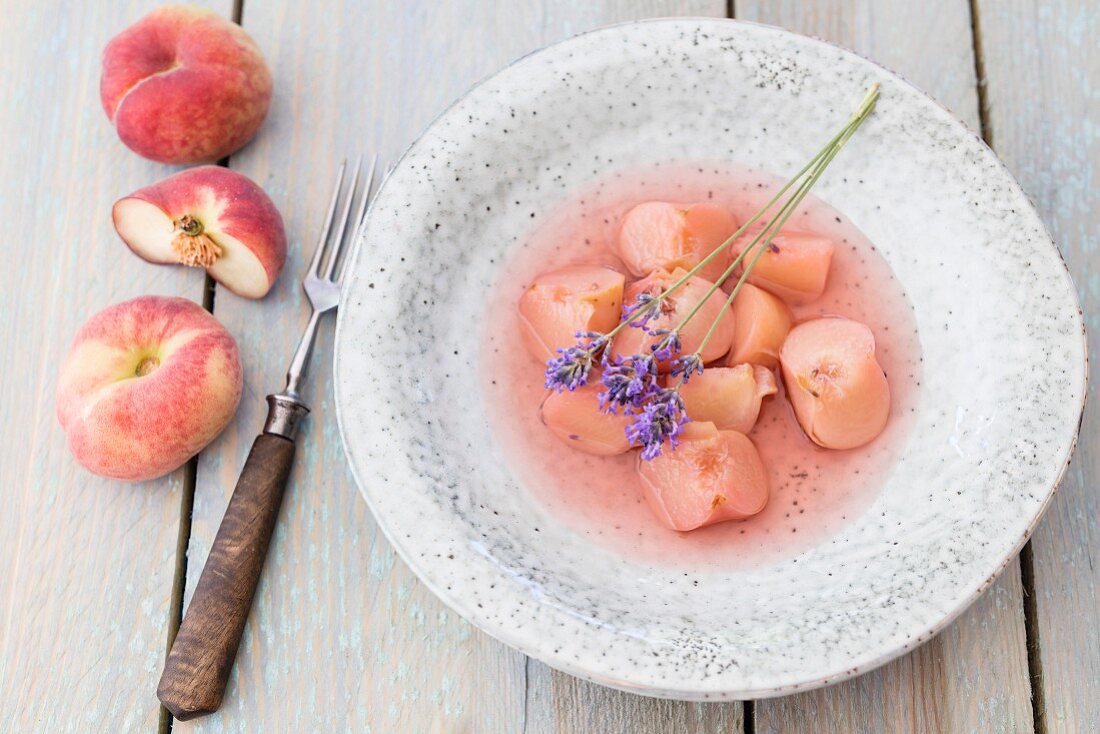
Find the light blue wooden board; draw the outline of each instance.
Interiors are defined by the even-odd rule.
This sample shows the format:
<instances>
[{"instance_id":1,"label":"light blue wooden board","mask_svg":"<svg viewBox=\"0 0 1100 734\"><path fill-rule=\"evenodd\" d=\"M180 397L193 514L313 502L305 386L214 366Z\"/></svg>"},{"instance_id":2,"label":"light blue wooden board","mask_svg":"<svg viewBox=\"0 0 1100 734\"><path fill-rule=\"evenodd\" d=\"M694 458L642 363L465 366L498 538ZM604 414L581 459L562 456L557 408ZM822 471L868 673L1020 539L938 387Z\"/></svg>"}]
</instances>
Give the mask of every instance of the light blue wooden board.
<instances>
[{"instance_id":1,"label":"light blue wooden board","mask_svg":"<svg viewBox=\"0 0 1100 734\"><path fill-rule=\"evenodd\" d=\"M1100 452L1096 441L1100 431L1100 410L1095 395L1099 358L1097 330L1100 326L1100 55L1100 4L1086 0L982 0L978 5L987 87L988 114L994 147L1033 198L1069 266L1077 286L1089 331L1092 374L1085 416L1077 451L1066 477L1032 540L1037 617L1035 629L1041 660L1042 717L1048 731L1100 732Z\"/></svg>"},{"instance_id":2,"label":"light blue wooden board","mask_svg":"<svg viewBox=\"0 0 1100 734\"><path fill-rule=\"evenodd\" d=\"M986 594L943 633L912 653L878 670L846 683L802 695L758 703L754 712L757 732L852 731L926 732L1011 732L1031 730L1031 712L1019 563L1014 560ZM902 74L943 103L975 131L980 131L975 67L969 9L966 0L937 0L921 3L856 0L824 0L812 3L739 0L736 5L738 17L772 23L847 46Z\"/></svg>"},{"instance_id":3,"label":"light blue wooden board","mask_svg":"<svg viewBox=\"0 0 1100 734\"><path fill-rule=\"evenodd\" d=\"M57 373L75 331L86 318L110 304L148 292L202 299L203 273L150 265L131 254L112 229L109 210L114 200L171 172L128 151L119 141L100 106L98 91L100 54L109 38L157 4L153 2L81 3L45 1L6 3L0 11L0 169L0 254L0 335L5 372L0 384L0 660L0 732L148 731L156 727L158 708L155 689L164 654L177 539L183 473L133 486L96 478L81 469L69 455L55 416L53 395ZM212 4L228 12L228 1Z\"/></svg>"}]
</instances>

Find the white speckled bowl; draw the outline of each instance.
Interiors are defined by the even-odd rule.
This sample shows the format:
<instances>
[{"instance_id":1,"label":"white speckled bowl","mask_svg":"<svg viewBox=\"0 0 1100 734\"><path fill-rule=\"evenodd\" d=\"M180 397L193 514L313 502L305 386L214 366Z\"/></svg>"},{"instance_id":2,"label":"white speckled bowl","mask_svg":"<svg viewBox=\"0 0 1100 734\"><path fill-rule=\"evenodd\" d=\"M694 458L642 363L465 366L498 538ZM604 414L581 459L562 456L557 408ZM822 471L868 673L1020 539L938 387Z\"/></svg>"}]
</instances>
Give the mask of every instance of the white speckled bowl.
<instances>
[{"instance_id":1,"label":"white speckled bowl","mask_svg":"<svg viewBox=\"0 0 1100 734\"><path fill-rule=\"evenodd\" d=\"M341 431L356 478L378 522L405 561L443 601L486 632L550 665L590 680L649 695L695 699L769 697L840 680L873 668L928 639L974 601L1021 546L1045 508L1072 452L1083 401L1086 367L1082 320L1071 279L1033 207L992 151L940 106L897 76L845 50L772 28L719 20L658 20L600 29L534 53L480 84L439 118L409 150L378 193L340 315L335 373ZM623 168L676 159L732 159L785 177L798 169L874 81L883 85L879 107L815 191L875 241L913 301L923 349L924 382L909 446L870 507L829 542L766 568L693 574L650 566L595 549L546 513L509 472L490 431L476 376L483 291L511 248L532 229L531 211L545 212L612 161Z\"/></svg>"}]
</instances>

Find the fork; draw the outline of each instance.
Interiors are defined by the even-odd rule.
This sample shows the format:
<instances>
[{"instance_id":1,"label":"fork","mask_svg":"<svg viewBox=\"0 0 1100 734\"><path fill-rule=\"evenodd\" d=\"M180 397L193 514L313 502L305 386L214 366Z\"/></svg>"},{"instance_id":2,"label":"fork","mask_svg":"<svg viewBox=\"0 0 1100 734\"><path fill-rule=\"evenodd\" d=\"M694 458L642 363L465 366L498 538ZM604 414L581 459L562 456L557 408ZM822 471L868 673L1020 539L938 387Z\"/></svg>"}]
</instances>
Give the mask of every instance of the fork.
<instances>
[{"instance_id":1,"label":"fork","mask_svg":"<svg viewBox=\"0 0 1100 734\"><path fill-rule=\"evenodd\" d=\"M169 652L157 691L158 698L176 719L185 720L215 712L220 705L257 585L293 460L297 429L309 410L298 391L311 355L320 318L339 305L344 266L337 267L349 225L354 240L363 222L371 194L377 160L373 160L353 214L353 204L362 166L360 157L345 195L341 197L347 162L341 163L323 230L302 284L313 310L287 372L284 390L267 397L269 410L262 434L255 439L230 501L190 603ZM331 238L334 222L338 228Z\"/></svg>"}]
</instances>

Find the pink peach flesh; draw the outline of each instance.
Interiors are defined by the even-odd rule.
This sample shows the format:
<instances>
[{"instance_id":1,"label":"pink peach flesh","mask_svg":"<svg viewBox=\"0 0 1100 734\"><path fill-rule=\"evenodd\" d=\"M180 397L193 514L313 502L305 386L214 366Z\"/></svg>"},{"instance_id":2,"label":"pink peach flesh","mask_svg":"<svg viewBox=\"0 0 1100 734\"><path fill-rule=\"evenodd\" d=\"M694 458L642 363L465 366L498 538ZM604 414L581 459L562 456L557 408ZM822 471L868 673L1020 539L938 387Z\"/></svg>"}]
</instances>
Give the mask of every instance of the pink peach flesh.
<instances>
[{"instance_id":1,"label":"pink peach flesh","mask_svg":"<svg viewBox=\"0 0 1100 734\"><path fill-rule=\"evenodd\" d=\"M521 318L523 340L529 351L541 361L557 356L557 349L570 347L578 341L575 333L591 331L606 333L619 323L623 301L624 275L602 265L573 265L539 275L521 297L518 306Z\"/></svg>"},{"instance_id":2,"label":"pink peach flesh","mask_svg":"<svg viewBox=\"0 0 1100 734\"><path fill-rule=\"evenodd\" d=\"M816 300L824 292L835 247L832 241L827 238L813 234L796 232L782 232L773 238L768 250L760 257L748 278L748 282L775 294L791 305L803 305ZM746 235L731 246L739 253L751 243L752 237ZM746 267L757 252L758 245L742 260L742 268Z\"/></svg>"},{"instance_id":3,"label":"pink peach flesh","mask_svg":"<svg viewBox=\"0 0 1100 734\"><path fill-rule=\"evenodd\" d=\"M726 363L731 366L743 363L749 363L773 369L778 366L779 352L793 322L793 317L788 306L776 296L747 282L742 285L732 305L734 324L734 335L731 350Z\"/></svg>"},{"instance_id":4,"label":"pink peach flesh","mask_svg":"<svg viewBox=\"0 0 1100 734\"><path fill-rule=\"evenodd\" d=\"M680 333L683 354L689 354L698 349L712 323L720 317L718 326L702 353L703 360L708 363L721 357L729 350L734 334L733 316L725 304L726 294L719 289L707 297L702 307L683 328ZM704 297L713 283L694 275L662 302L660 315L649 322L650 328L673 329ZM687 273L682 269L678 268L671 273L661 270L655 271L645 278L628 285L624 294L625 304L633 304L638 295L645 293L656 296ZM612 353L623 357L639 353L650 354L650 347L660 339L646 333L642 329L628 326L612 340ZM666 372L670 365L662 362L661 369Z\"/></svg>"},{"instance_id":5,"label":"pink peach flesh","mask_svg":"<svg viewBox=\"0 0 1100 734\"><path fill-rule=\"evenodd\" d=\"M617 245L617 252L633 275L640 277L659 269L671 271L681 267L688 271L698 264L736 231L737 225L730 213L721 207L705 203L682 205L658 201L652 201L637 205L624 216ZM700 277L713 281L720 277L731 261L728 247L697 273Z\"/></svg>"},{"instance_id":6,"label":"pink peach flesh","mask_svg":"<svg viewBox=\"0 0 1100 734\"><path fill-rule=\"evenodd\" d=\"M767 368L746 364L741 364L734 367L709 367L701 374L694 375L681 387L680 394L684 401L687 414L692 420L714 423L719 430L732 430L747 434L751 431L759 415L763 399L777 392L777 385L773 373Z\"/></svg>"},{"instance_id":7,"label":"pink peach flesh","mask_svg":"<svg viewBox=\"0 0 1100 734\"><path fill-rule=\"evenodd\" d=\"M541 420L558 438L571 447L590 454L605 456L623 453L632 448L624 433L632 418L625 415L611 415L600 410L597 394L603 389L596 381L572 391L552 392L547 395L540 409Z\"/></svg>"},{"instance_id":8,"label":"pink peach flesh","mask_svg":"<svg viewBox=\"0 0 1100 734\"><path fill-rule=\"evenodd\" d=\"M102 476L138 482L167 474L182 465L221 432L234 415L242 390L242 373L236 342L214 317L190 300L146 295L105 309L88 320L77 333L60 373L56 395L56 412L74 458L87 469Z\"/></svg>"},{"instance_id":9,"label":"pink peach flesh","mask_svg":"<svg viewBox=\"0 0 1100 734\"><path fill-rule=\"evenodd\" d=\"M648 504L661 522L672 530L687 531L726 520L742 520L757 514L765 507L769 495L767 474L756 447L748 437L737 431L719 431L711 422L691 422L684 427L678 447L674 450L667 449L659 456L650 461L638 460L637 468Z\"/></svg>"},{"instance_id":10,"label":"pink peach flesh","mask_svg":"<svg viewBox=\"0 0 1100 734\"><path fill-rule=\"evenodd\" d=\"M260 187L242 174L220 166L202 166L183 171L137 191L115 203L111 214L118 234L137 255L152 263L177 263L206 269L214 279L239 295L258 299L267 293L278 276L286 260L286 237L282 218L272 201Z\"/></svg>"},{"instance_id":11,"label":"pink peach flesh","mask_svg":"<svg viewBox=\"0 0 1100 734\"><path fill-rule=\"evenodd\" d=\"M868 443L878 436L885 427L890 411L890 388L886 377L875 356L875 339L870 329L862 323L842 318L822 318L803 323L792 329L783 346L780 355L784 382L796 415L804 431L815 443L830 449L851 449Z\"/></svg>"}]
</instances>

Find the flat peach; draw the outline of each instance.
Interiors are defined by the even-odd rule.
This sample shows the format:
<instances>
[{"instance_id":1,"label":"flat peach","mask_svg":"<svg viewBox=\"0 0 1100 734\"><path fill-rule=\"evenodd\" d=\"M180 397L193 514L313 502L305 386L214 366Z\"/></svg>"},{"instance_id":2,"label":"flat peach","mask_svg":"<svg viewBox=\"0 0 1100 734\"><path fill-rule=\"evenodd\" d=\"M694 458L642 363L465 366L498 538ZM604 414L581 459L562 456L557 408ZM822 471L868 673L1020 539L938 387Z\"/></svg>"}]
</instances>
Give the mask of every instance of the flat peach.
<instances>
[{"instance_id":1,"label":"flat peach","mask_svg":"<svg viewBox=\"0 0 1100 734\"><path fill-rule=\"evenodd\" d=\"M286 259L286 238L283 219L272 201L258 185L242 174L221 166L200 166L177 173L117 201L111 212L117 233L135 254L150 262L204 267L213 278L236 294L251 298L261 298L268 292L281 271Z\"/></svg>"},{"instance_id":2,"label":"flat peach","mask_svg":"<svg viewBox=\"0 0 1100 734\"><path fill-rule=\"evenodd\" d=\"M826 448L847 449L858 447L872 441L885 427L890 412L890 391L887 379L875 356L875 339L870 329L862 323L842 318L822 318L803 323L792 329L782 348L780 357L784 382L797 417L804 431L813 441Z\"/></svg>"},{"instance_id":3,"label":"flat peach","mask_svg":"<svg viewBox=\"0 0 1100 734\"><path fill-rule=\"evenodd\" d=\"M162 5L112 39L103 52L100 101L123 143L143 157L164 163L185 164L216 161L238 150L254 136L268 111L272 94L272 76L254 40L238 25L208 9L190 5Z\"/></svg>"},{"instance_id":4,"label":"flat peach","mask_svg":"<svg viewBox=\"0 0 1100 734\"><path fill-rule=\"evenodd\" d=\"M624 216L616 251L633 275L640 277L658 269L671 271L677 268L689 270L699 263L736 231L737 225L730 213L721 207L705 203L682 205L658 201L652 201L637 205ZM720 277L731 261L728 247L697 274L713 282Z\"/></svg>"},{"instance_id":5,"label":"flat peach","mask_svg":"<svg viewBox=\"0 0 1100 734\"><path fill-rule=\"evenodd\" d=\"M595 382L570 391L550 392L542 404L540 411L542 421L558 438L571 447L590 454L605 456L624 453L632 447L624 432L632 420L630 416L606 414L600 410L597 394L604 388Z\"/></svg>"},{"instance_id":6,"label":"flat peach","mask_svg":"<svg viewBox=\"0 0 1100 734\"><path fill-rule=\"evenodd\" d=\"M756 447L748 437L737 431L719 431L713 423L691 422L685 426L676 450L666 450L653 460L645 461L639 457L637 468L647 501L659 520L671 530L685 531L728 520L742 520L757 514L765 507L769 496L767 474Z\"/></svg>"},{"instance_id":7,"label":"flat peach","mask_svg":"<svg viewBox=\"0 0 1100 734\"><path fill-rule=\"evenodd\" d=\"M58 418L75 459L87 469L102 476L131 481L151 479L173 471L197 453L222 431L234 415L242 390L242 373L237 345L225 328L201 306L182 298L144 296L106 308L87 321L77 333L60 373L55 401Z\"/></svg>"},{"instance_id":8,"label":"flat peach","mask_svg":"<svg viewBox=\"0 0 1100 734\"><path fill-rule=\"evenodd\" d=\"M747 281L767 290L793 305L802 305L813 301L820 297L825 288L835 246L828 238L808 233L782 232L772 239L771 245L757 262ZM738 254L751 243L753 237L746 236L731 245ZM747 267L757 252L759 245L746 254L741 264L742 268Z\"/></svg>"},{"instance_id":9,"label":"flat peach","mask_svg":"<svg viewBox=\"0 0 1100 734\"><path fill-rule=\"evenodd\" d=\"M539 275L521 297L519 303L523 341L530 352L538 359L545 360L557 356L557 349L572 346L577 340L575 334L579 331L594 331L605 333L614 328L620 321L623 301L624 275L602 265L573 265Z\"/></svg>"},{"instance_id":10,"label":"flat peach","mask_svg":"<svg viewBox=\"0 0 1100 734\"><path fill-rule=\"evenodd\" d=\"M684 401L687 414L693 421L712 422L721 430L732 430L747 434L751 431L757 420L763 399L777 391L777 385L773 373L767 368L745 364L741 364L734 367L707 367L703 373L692 376L681 388L680 394Z\"/></svg>"},{"instance_id":11,"label":"flat peach","mask_svg":"<svg viewBox=\"0 0 1100 734\"><path fill-rule=\"evenodd\" d=\"M726 364L732 366L743 363L749 363L773 369L778 366L779 352L792 325L793 319L790 309L780 298L747 282L742 285L732 305L734 321L734 335L731 349Z\"/></svg>"},{"instance_id":12,"label":"flat peach","mask_svg":"<svg viewBox=\"0 0 1100 734\"><path fill-rule=\"evenodd\" d=\"M699 312L685 325L680 334L683 354L690 354L698 348L714 320L721 317L718 327L703 351L703 360L708 363L721 357L729 350L734 334L733 317L725 303L727 295L719 289L708 297ZM661 304L661 314L649 322L650 328L673 328L702 300L713 283L694 275ZM645 293L656 296L685 274L683 269L678 268L671 273L661 270L655 271L645 278L628 285L624 294L625 304L632 305L638 295ZM621 356L650 353L650 347L660 339L645 333L642 329L628 326L612 340L612 353ZM670 365L666 361L659 366L666 372Z\"/></svg>"}]
</instances>

